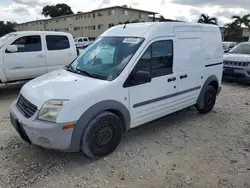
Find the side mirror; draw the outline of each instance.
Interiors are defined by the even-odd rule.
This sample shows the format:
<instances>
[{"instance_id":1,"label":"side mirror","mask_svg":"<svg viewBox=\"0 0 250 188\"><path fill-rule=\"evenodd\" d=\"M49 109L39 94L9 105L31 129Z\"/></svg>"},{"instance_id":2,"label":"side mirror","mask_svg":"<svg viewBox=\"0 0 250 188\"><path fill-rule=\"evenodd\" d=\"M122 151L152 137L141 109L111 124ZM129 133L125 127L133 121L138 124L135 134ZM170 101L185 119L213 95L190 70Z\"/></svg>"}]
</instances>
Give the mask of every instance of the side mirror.
<instances>
[{"instance_id":1,"label":"side mirror","mask_svg":"<svg viewBox=\"0 0 250 188\"><path fill-rule=\"evenodd\" d=\"M150 72L144 71L138 71L136 72L135 73L132 78L133 85L138 85L146 83L151 82L151 78L152 80Z\"/></svg>"},{"instance_id":2,"label":"side mirror","mask_svg":"<svg viewBox=\"0 0 250 188\"><path fill-rule=\"evenodd\" d=\"M11 53L17 52L18 50L17 45L11 45L7 47L7 51Z\"/></svg>"}]
</instances>

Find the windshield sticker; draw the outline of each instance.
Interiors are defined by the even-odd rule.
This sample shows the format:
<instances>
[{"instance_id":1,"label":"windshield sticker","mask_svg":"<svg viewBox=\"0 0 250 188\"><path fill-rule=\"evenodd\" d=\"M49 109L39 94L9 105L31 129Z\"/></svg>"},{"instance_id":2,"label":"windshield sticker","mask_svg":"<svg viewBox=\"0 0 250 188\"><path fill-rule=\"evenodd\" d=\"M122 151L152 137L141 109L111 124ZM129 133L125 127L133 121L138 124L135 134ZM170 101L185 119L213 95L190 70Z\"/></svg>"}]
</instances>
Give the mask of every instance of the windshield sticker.
<instances>
[{"instance_id":1,"label":"windshield sticker","mask_svg":"<svg viewBox=\"0 0 250 188\"><path fill-rule=\"evenodd\" d=\"M138 44L141 40L138 38L125 38L123 41L123 43L136 44Z\"/></svg>"}]
</instances>

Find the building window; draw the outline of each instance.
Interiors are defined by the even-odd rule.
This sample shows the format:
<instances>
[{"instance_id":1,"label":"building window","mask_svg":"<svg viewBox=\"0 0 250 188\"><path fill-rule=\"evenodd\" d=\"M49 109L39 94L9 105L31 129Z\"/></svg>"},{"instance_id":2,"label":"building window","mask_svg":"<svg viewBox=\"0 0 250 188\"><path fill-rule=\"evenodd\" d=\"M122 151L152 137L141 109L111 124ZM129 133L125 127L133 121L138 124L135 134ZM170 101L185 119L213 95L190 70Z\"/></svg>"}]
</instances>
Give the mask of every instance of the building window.
<instances>
[{"instance_id":1,"label":"building window","mask_svg":"<svg viewBox=\"0 0 250 188\"><path fill-rule=\"evenodd\" d=\"M103 24L99 24L101 25L98 25L98 30L103 29L104 25Z\"/></svg>"},{"instance_id":2,"label":"building window","mask_svg":"<svg viewBox=\"0 0 250 188\"><path fill-rule=\"evenodd\" d=\"M91 16L91 14L88 14L88 18L92 17Z\"/></svg>"},{"instance_id":3,"label":"building window","mask_svg":"<svg viewBox=\"0 0 250 188\"><path fill-rule=\"evenodd\" d=\"M122 10L122 14L128 16L128 11L126 10Z\"/></svg>"},{"instance_id":4,"label":"building window","mask_svg":"<svg viewBox=\"0 0 250 188\"><path fill-rule=\"evenodd\" d=\"M41 26L43 23L44 22L40 22Z\"/></svg>"},{"instance_id":5,"label":"building window","mask_svg":"<svg viewBox=\"0 0 250 188\"><path fill-rule=\"evenodd\" d=\"M57 35L59 36L53 35L47 35L46 38L47 45L47 49L50 51L57 50L61 50L70 48L70 46L69 41L67 36L63 36Z\"/></svg>"},{"instance_id":6,"label":"building window","mask_svg":"<svg viewBox=\"0 0 250 188\"><path fill-rule=\"evenodd\" d=\"M139 19L144 19L145 16L143 12L142 14L140 11L139 15Z\"/></svg>"},{"instance_id":7,"label":"building window","mask_svg":"<svg viewBox=\"0 0 250 188\"><path fill-rule=\"evenodd\" d=\"M98 12L98 16L100 17L104 15L103 14L100 10L100 12Z\"/></svg>"},{"instance_id":8,"label":"building window","mask_svg":"<svg viewBox=\"0 0 250 188\"><path fill-rule=\"evenodd\" d=\"M88 29L91 30L95 30L96 29L95 25L91 25L93 26L88 26Z\"/></svg>"},{"instance_id":9,"label":"building window","mask_svg":"<svg viewBox=\"0 0 250 188\"><path fill-rule=\"evenodd\" d=\"M56 20L56 23L60 22L58 21L60 20Z\"/></svg>"},{"instance_id":10,"label":"building window","mask_svg":"<svg viewBox=\"0 0 250 188\"><path fill-rule=\"evenodd\" d=\"M80 27L74 27L74 31L76 31L80 30Z\"/></svg>"},{"instance_id":11,"label":"building window","mask_svg":"<svg viewBox=\"0 0 250 188\"><path fill-rule=\"evenodd\" d=\"M88 29L87 25L86 27L85 25L85 29Z\"/></svg>"},{"instance_id":12,"label":"building window","mask_svg":"<svg viewBox=\"0 0 250 188\"><path fill-rule=\"evenodd\" d=\"M112 10L108 10L108 15L114 15L115 14L115 10L111 9Z\"/></svg>"},{"instance_id":13,"label":"building window","mask_svg":"<svg viewBox=\"0 0 250 188\"><path fill-rule=\"evenodd\" d=\"M93 18L95 18L95 13L93 13Z\"/></svg>"},{"instance_id":14,"label":"building window","mask_svg":"<svg viewBox=\"0 0 250 188\"><path fill-rule=\"evenodd\" d=\"M111 23L109 24L109 28L113 27L115 24Z\"/></svg>"},{"instance_id":15,"label":"building window","mask_svg":"<svg viewBox=\"0 0 250 188\"><path fill-rule=\"evenodd\" d=\"M81 16L77 16L76 15L75 20L78 20L82 18L82 14Z\"/></svg>"}]
</instances>

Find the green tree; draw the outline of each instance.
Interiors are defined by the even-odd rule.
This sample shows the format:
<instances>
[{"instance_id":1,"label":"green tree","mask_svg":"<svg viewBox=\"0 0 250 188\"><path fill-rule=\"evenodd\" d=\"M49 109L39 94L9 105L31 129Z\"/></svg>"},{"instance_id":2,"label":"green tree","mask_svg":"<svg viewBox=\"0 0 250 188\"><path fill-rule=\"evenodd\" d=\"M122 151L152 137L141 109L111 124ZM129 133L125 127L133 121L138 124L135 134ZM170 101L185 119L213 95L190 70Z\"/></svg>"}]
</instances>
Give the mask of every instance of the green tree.
<instances>
[{"instance_id":1,"label":"green tree","mask_svg":"<svg viewBox=\"0 0 250 188\"><path fill-rule=\"evenodd\" d=\"M66 4L61 3L63 4L51 5L51 6L49 5L45 6L42 11L42 15L44 15L46 17L50 16L51 18L65 15L74 14L72 10L71 11L71 7Z\"/></svg>"},{"instance_id":2,"label":"green tree","mask_svg":"<svg viewBox=\"0 0 250 188\"><path fill-rule=\"evenodd\" d=\"M233 23L236 24L241 28L242 28L243 24L246 28L247 26L250 30L250 14L247 14L243 16L242 17L238 15L236 15L232 16Z\"/></svg>"},{"instance_id":3,"label":"green tree","mask_svg":"<svg viewBox=\"0 0 250 188\"><path fill-rule=\"evenodd\" d=\"M0 21L0 37L2 37L4 35L15 31L14 27L16 23L14 22L7 22L5 23L4 21Z\"/></svg>"},{"instance_id":4,"label":"green tree","mask_svg":"<svg viewBox=\"0 0 250 188\"><path fill-rule=\"evenodd\" d=\"M200 18L198 19L198 23L200 23L209 24L218 25L218 19L215 17L211 17L205 14L201 14Z\"/></svg>"}]
</instances>

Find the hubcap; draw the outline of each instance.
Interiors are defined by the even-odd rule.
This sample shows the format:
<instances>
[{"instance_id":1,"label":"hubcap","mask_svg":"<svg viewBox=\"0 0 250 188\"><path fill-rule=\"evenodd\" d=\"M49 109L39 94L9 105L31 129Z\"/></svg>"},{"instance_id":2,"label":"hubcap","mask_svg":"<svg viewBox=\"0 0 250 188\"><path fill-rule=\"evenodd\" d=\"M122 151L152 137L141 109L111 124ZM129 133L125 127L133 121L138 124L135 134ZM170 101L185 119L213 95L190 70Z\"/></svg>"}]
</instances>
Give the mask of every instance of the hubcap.
<instances>
[{"instance_id":1,"label":"hubcap","mask_svg":"<svg viewBox=\"0 0 250 188\"><path fill-rule=\"evenodd\" d=\"M103 125L98 131L96 135L95 136L95 141L96 145L100 148L105 146L109 144L111 141L113 137L113 129L112 125Z\"/></svg>"},{"instance_id":2,"label":"hubcap","mask_svg":"<svg viewBox=\"0 0 250 188\"><path fill-rule=\"evenodd\" d=\"M209 94L207 99L207 103L208 105L212 105L214 101L214 98L212 94Z\"/></svg>"}]
</instances>

